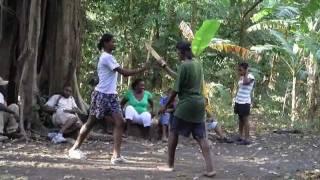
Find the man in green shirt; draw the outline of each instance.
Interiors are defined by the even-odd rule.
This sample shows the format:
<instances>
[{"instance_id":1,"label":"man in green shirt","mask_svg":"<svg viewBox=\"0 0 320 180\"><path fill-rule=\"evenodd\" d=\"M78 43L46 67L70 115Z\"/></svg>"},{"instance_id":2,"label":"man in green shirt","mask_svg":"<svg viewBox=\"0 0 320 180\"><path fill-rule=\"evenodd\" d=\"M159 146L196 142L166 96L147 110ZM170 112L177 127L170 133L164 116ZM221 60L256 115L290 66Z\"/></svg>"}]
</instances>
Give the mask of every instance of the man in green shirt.
<instances>
[{"instance_id":1,"label":"man in green shirt","mask_svg":"<svg viewBox=\"0 0 320 180\"><path fill-rule=\"evenodd\" d=\"M179 57L181 62L173 90L168 102L161 110L163 113L171 104L178 94L179 100L174 115L170 123L170 128L168 148L168 167L160 168L163 170L172 171L174 166L175 151L178 143L178 136L181 135L188 137L192 133L193 138L198 142L202 151L206 165L206 169L205 176L213 177L216 173L213 169L212 160L207 139L205 138L206 134L205 123L204 121L205 117L205 101L202 94L203 76L203 71L201 63L198 61L193 61L190 43L184 42L179 42L176 47L177 48Z\"/></svg>"}]
</instances>

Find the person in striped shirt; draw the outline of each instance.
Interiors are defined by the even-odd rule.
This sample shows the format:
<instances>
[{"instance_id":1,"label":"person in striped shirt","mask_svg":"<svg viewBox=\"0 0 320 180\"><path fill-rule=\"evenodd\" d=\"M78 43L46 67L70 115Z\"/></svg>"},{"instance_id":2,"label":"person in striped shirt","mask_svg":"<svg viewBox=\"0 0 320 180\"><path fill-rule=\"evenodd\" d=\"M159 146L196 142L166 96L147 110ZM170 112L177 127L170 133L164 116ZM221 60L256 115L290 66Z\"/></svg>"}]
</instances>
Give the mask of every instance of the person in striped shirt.
<instances>
[{"instance_id":1,"label":"person in striped shirt","mask_svg":"<svg viewBox=\"0 0 320 180\"><path fill-rule=\"evenodd\" d=\"M238 72L240 77L238 84L238 90L235 99L234 113L237 114L239 119L239 133L240 137L237 140L239 145L248 145L252 143L249 140L249 120L251 101L251 93L253 89L255 80L253 75L248 71L249 67L248 63L242 62L244 63L239 64L238 68Z\"/></svg>"}]
</instances>

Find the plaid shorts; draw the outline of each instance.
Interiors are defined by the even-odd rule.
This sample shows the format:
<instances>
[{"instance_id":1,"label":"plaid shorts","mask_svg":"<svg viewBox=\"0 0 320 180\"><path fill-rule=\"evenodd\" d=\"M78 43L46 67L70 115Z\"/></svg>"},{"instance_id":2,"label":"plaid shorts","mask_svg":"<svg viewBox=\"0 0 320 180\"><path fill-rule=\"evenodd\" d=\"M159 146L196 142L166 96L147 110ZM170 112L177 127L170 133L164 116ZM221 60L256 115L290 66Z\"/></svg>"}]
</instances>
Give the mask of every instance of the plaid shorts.
<instances>
[{"instance_id":1,"label":"plaid shorts","mask_svg":"<svg viewBox=\"0 0 320 180\"><path fill-rule=\"evenodd\" d=\"M113 113L122 113L121 108L119 103L117 94L105 94L97 91L93 91L91 96L90 115L94 116L98 119L102 119L107 116L109 116Z\"/></svg>"}]
</instances>

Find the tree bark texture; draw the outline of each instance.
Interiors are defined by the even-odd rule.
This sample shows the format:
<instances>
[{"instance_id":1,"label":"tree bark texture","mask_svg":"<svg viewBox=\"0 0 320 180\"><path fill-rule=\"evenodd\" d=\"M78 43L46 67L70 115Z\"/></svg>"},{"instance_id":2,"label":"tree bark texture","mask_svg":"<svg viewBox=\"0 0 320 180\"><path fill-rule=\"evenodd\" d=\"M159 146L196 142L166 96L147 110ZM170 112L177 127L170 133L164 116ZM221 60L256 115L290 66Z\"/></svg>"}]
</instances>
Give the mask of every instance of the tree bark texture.
<instances>
[{"instance_id":1,"label":"tree bark texture","mask_svg":"<svg viewBox=\"0 0 320 180\"><path fill-rule=\"evenodd\" d=\"M36 102L35 97L38 93L46 95L51 95L55 93L60 92L65 84L71 85L74 90L74 96L80 108L84 111L87 107L80 95L76 76L76 72L81 59L81 5L80 0L1 0L0 21L1 28L0 33L0 76L10 81L8 88L8 103L17 102L20 95L22 111L23 109L22 118L32 123L36 123L33 114Z\"/></svg>"},{"instance_id":2,"label":"tree bark texture","mask_svg":"<svg viewBox=\"0 0 320 180\"><path fill-rule=\"evenodd\" d=\"M317 87L318 81L317 83L318 73L318 64L314 58L314 57L311 53L306 64L308 74L307 83L308 90L307 94L308 100L308 107L309 111L308 114L308 118L311 122L314 120L317 107L316 95Z\"/></svg>"}]
</instances>

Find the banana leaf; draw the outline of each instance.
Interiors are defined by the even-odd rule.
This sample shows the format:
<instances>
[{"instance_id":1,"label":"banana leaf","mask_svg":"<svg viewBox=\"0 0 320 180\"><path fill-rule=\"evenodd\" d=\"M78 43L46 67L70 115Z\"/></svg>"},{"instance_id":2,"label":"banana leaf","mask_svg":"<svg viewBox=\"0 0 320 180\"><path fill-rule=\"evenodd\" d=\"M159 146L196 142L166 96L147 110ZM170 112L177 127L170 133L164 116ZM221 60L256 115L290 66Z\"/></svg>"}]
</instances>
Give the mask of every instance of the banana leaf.
<instances>
[{"instance_id":1,"label":"banana leaf","mask_svg":"<svg viewBox=\"0 0 320 180\"><path fill-rule=\"evenodd\" d=\"M199 30L197 31L194 38L192 42L192 51L195 56L199 56L209 45L209 44L214 36L215 36L220 26L220 24L218 20L205 20Z\"/></svg>"}]
</instances>

